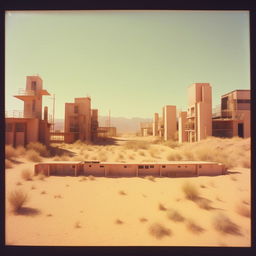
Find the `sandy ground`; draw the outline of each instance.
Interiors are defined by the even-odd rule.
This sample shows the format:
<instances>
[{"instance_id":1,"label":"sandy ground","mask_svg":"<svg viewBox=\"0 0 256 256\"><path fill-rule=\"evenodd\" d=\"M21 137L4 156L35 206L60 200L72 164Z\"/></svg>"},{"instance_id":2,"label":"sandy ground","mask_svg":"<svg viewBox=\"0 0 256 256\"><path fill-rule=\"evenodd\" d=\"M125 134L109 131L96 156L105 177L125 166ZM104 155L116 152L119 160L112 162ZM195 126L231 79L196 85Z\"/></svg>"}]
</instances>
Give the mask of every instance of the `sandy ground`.
<instances>
[{"instance_id":1,"label":"sandy ground","mask_svg":"<svg viewBox=\"0 0 256 256\"><path fill-rule=\"evenodd\" d=\"M29 200L25 207L24 214L17 215L12 212L6 199L6 245L68 245L91 246L138 246L251 246L251 221L249 217L243 216L237 212L237 205L249 207L250 203L250 168L232 168L232 175L209 177L169 178L157 178L153 181L146 178L113 178L97 177L93 180L88 179L84 180L80 177L57 177L51 176L41 180L36 177L31 181L22 180L21 174L24 169L33 170L34 163L29 162L24 158L17 159L21 162L6 170L6 197L17 188L27 192L29 196ZM212 210L201 209L195 202L186 199L181 186L188 182L198 188L201 197L211 200ZM213 220L220 212L239 226L241 234L222 234L214 228ZM151 227L157 223L169 230L169 234L160 238L155 237L150 231ZM181 222L176 222L167 218L167 212L164 208L177 210L183 216L185 220ZM187 226L188 220L192 220L203 228L202 232L194 233ZM131 138L126 138L119 141L117 146L108 146L115 154L120 154L116 150L120 149L123 141ZM159 207L160 203L163 207L161 211ZM74 148L74 152L80 151Z\"/></svg>"}]
</instances>

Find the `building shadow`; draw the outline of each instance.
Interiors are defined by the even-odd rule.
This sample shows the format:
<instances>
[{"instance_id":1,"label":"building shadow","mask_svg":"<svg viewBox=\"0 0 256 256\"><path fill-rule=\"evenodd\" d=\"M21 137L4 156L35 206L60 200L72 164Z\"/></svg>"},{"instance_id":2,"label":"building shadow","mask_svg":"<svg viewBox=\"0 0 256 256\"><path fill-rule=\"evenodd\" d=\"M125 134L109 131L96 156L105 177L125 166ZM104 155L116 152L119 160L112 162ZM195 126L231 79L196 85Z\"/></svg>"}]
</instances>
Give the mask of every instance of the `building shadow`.
<instances>
[{"instance_id":1,"label":"building shadow","mask_svg":"<svg viewBox=\"0 0 256 256\"><path fill-rule=\"evenodd\" d=\"M228 171L227 170L226 175L237 174L241 174L241 172L235 171Z\"/></svg>"},{"instance_id":2,"label":"building shadow","mask_svg":"<svg viewBox=\"0 0 256 256\"><path fill-rule=\"evenodd\" d=\"M73 152L62 148L60 148L56 146L55 147L53 146L48 146L48 151L49 149L50 154L52 157L55 156L59 156L66 155L70 157L76 156L76 153Z\"/></svg>"},{"instance_id":3,"label":"building shadow","mask_svg":"<svg viewBox=\"0 0 256 256\"><path fill-rule=\"evenodd\" d=\"M91 144L96 145L118 145L117 141L119 141L118 139L110 137L104 137L102 138L98 138Z\"/></svg>"}]
</instances>

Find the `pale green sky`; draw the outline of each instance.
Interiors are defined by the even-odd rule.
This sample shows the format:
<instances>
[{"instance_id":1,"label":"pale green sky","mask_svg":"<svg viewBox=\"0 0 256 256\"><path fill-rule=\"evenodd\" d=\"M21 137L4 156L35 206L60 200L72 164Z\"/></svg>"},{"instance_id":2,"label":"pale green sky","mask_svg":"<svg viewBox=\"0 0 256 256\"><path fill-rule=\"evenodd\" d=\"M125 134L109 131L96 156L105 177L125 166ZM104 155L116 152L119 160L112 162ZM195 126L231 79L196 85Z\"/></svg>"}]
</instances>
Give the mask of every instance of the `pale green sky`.
<instances>
[{"instance_id":1,"label":"pale green sky","mask_svg":"<svg viewBox=\"0 0 256 256\"><path fill-rule=\"evenodd\" d=\"M197 82L208 82L212 85L213 105L219 104L221 95L236 89L250 89L249 11L106 11L72 11L68 12L30 11L8 11L6 15L6 45L5 49L6 71L5 102L6 110L23 110L23 102L13 97L17 93L19 88L24 88L27 75L39 74L43 80L43 87L56 95L56 118L64 118L64 102L73 102L74 97L82 97L91 96L93 108L99 108L99 115L107 115L110 108L112 116L121 117L142 117L152 118L154 112L162 113L162 106L167 105L176 105L178 109L187 110L187 87L191 84ZM52 111L52 101L46 96L44 102Z\"/></svg>"}]
</instances>

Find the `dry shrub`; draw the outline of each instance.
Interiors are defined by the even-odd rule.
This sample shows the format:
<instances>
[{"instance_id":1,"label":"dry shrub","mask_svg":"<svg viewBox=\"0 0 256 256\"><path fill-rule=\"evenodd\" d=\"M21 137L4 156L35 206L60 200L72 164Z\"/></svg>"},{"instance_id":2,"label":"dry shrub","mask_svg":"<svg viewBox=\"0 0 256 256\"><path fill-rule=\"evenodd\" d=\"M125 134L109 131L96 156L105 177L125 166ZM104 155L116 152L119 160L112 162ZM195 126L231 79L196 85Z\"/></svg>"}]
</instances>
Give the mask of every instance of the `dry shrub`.
<instances>
[{"instance_id":1,"label":"dry shrub","mask_svg":"<svg viewBox=\"0 0 256 256\"><path fill-rule=\"evenodd\" d=\"M31 181L33 176L33 174L30 170L26 169L24 169L21 174L22 179L26 180L27 181Z\"/></svg>"},{"instance_id":2,"label":"dry shrub","mask_svg":"<svg viewBox=\"0 0 256 256\"><path fill-rule=\"evenodd\" d=\"M196 199L195 198L195 202L198 206L198 207L206 210L210 210L215 209L210 205L211 201L205 198L199 197Z\"/></svg>"},{"instance_id":3,"label":"dry shrub","mask_svg":"<svg viewBox=\"0 0 256 256\"><path fill-rule=\"evenodd\" d=\"M145 156L145 152L142 150L140 150L139 153L140 156Z\"/></svg>"},{"instance_id":4,"label":"dry shrub","mask_svg":"<svg viewBox=\"0 0 256 256\"><path fill-rule=\"evenodd\" d=\"M185 219L179 212L173 209L168 209L167 212L167 217L171 220L175 221L176 222L183 222Z\"/></svg>"},{"instance_id":5,"label":"dry shrub","mask_svg":"<svg viewBox=\"0 0 256 256\"><path fill-rule=\"evenodd\" d=\"M81 228L81 225L79 221L76 221L74 225L74 228Z\"/></svg>"},{"instance_id":6,"label":"dry shrub","mask_svg":"<svg viewBox=\"0 0 256 256\"><path fill-rule=\"evenodd\" d=\"M72 160L77 161L82 161L86 159L82 156L80 155L76 156L75 155L72 159Z\"/></svg>"},{"instance_id":7,"label":"dry shrub","mask_svg":"<svg viewBox=\"0 0 256 256\"><path fill-rule=\"evenodd\" d=\"M150 143L145 141L128 141L124 144L124 148L129 149L136 151L139 149L148 149L150 145Z\"/></svg>"},{"instance_id":8,"label":"dry shrub","mask_svg":"<svg viewBox=\"0 0 256 256\"><path fill-rule=\"evenodd\" d=\"M79 182L86 181L88 179L86 177L82 177L79 181Z\"/></svg>"},{"instance_id":9,"label":"dry shrub","mask_svg":"<svg viewBox=\"0 0 256 256\"><path fill-rule=\"evenodd\" d=\"M70 156L68 154L64 153L61 157L60 155L60 160L63 161L70 161Z\"/></svg>"},{"instance_id":10,"label":"dry shrub","mask_svg":"<svg viewBox=\"0 0 256 256\"><path fill-rule=\"evenodd\" d=\"M149 233L153 236L158 239L162 239L165 236L170 236L172 234L170 229L169 229L165 227L161 224L157 223L152 224L149 228Z\"/></svg>"},{"instance_id":11,"label":"dry shrub","mask_svg":"<svg viewBox=\"0 0 256 256\"><path fill-rule=\"evenodd\" d=\"M107 156L105 152L101 151L98 153L98 159L101 161L107 161Z\"/></svg>"},{"instance_id":12,"label":"dry shrub","mask_svg":"<svg viewBox=\"0 0 256 256\"><path fill-rule=\"evenodd\" d=\"M178 161L182 160L182 152L177 150L173 150L172 153L171 153L167 156L167 160L170 161Z\"/></svg>"},{"instance_id":13,"label":"dry shrub","mask_svg":"<svg viewBox=\"0 0 256 256\"><path fill-rule=\"evenodd\" d=\"M44 181L46 177L43 173L40 172L37 176L38 179Z\"/></svg>"},{"instance_id":14,"label":"dry shrub","mask_svg":"<svg viewBox=\"0 0 256 256\"><path fill-rule=\"evenodd\" d=\"M230 175L231 180L233 181L237 181L237 179L234 175Z\"/></svg>"},{"instance_id":15,"label":"dry shrub","mask_svg":"<svg viewBox=\"0 0 256 256\"><path fill-rule=\"evenodd\" d=\"M240 235L241 235L240 228L238 225L231 221L228 217L223 214L218 214L218 215L214 217L213 221L213 225L215 229L219 232L223 234Z\"/></svg>"},{"instance_id":16,"label":"dry shrub","mask_svg":"<svg viewBox=\"0 0 256 256\"><path fill-rule=\"evenodd\" d=\"M116 219L115 223L118 224L123 224L124 222L122 220L118 219Z\"/></svg>"},{"instance_id":17,"label":"dry shrub","mask_svg":"<svg viewBox=\"0 0 256 256\"><path fill-rule=\"evenodd\" d=\"M145 178L153 182L155 182L155 177L150 175L146 176L145 177Z\"/></svg>"},{"instance_id":18,"label":"dry shrub","mask_svg":"<svg viewBox=\"0 0 256 256\"><path fill-rule=\"evenodd\" d=\"M21 190L15 190L9 194L8 200L10 204L12 209L15 213L19 213L24 204L28 202L28 194Z\"/></svg>"},{"instance_id":19,"label":"dry shrub","mask_svg":"<svg viewBox=\"0 0 256 256\"><path fill-rule=\"evenodd\" d=\"M26 156L27 159L33 162L41 162L42 160L42 159L38 153L36 151L32 150L28 150Z\"/></svg>"},{"instance_id":20,"label":"dry shrub","mask_svg":"<svg viewBox=\"0 0 256 256\"><path fill-rule=\"evenodd\" d=\"M187 183L184 184L182 188L183 192L184 192L187 199L194 201L198 199L199 195L198 189L193 185L187 182Z\"/></svg>"},{"instance_id":21,"label":"dry shrub","mask_svg":"<svg viewBox=\"0 0 256 256\"><path fill-rule=\"evenodd\" d=\"M202 184L199 186L202 188L206 188L206 186Z\"/></svg>"},{"instance_id":22,"label":"dry shrub","mask_svg":"<svg viewBox=\"0 0 256 256\"><path fill-rule=\"evenodd\" d=\"M47 150L46 146L38 142L31 142L25 147L29 150L33 150L37 152L37 154L38 152L40 156L45 157L49 157L50 155L49 151Z\"/></svg>"},{"instance_id":23,"label":"dry shrub","mask_svg":"<svg viewBox=\"0 0 256 256\"><path fill-rule=\"evenodd\" d=\"M166 211L167 209L163 204L159 203L158 208L158 209L162 211Z\"/></svg>"},{"instance_id":24,"label":"dry shrub","mask_svg":"<svg viewBox=\"0 0 256 256\"><path fill-rule=\"evenodd\" d=\"M130 160L134 160L134 156L132 155L130 155L129 158Z\"/></svg>"},{"instance_id":25,"label":"dry shrub","mask_svg":"<svg viewBox=\"0 0 256 256\"><path fill-rule=\"evenodd\" d=\"M149 220L143 217L138 220L141 222L147 222Z\"/></svg>"},{"instance_id":26,"label":"dry shrub","mask_svg":"<svg viewBox=\"0 0 256 256\"><path fill-rule=\"evenodd\" d=\"M54 195L54 198L58 198L61 199L62 197L59 193L58 195Z\"/></svg>"},{"instance_id":27,"label":"dry shrub","mask_svg":"<svg viewBox=\"0 0 256 256\"><path fill-rule=\"evenodd\" d=\"M23 184L21 182L17 182L16 185L19 186Z\"/></svg>"},{"instance_id":28,"label":"dry shrub","mask_svg":"<svg viewBox=\"0 0 256 256\"><path fill-rule=\"evenodd\" d=\"M46 194L46 191L44 190L42 191L41 192L42 195Z\"/></svg>"},{"instance_id":29,"label":"dry shrub","mask_svg":"<svg viewBox=\"0 0 256 256\"><path fill-rule=\"evenodd\" d=\"M126 193L122 190L120 190L119 193L121 195L126 195Z\"/></svg>"},{"instance_id":30,"label":"dry shrub","mask_svg":"<svg viewBox=\"0 0 256 256\"><path fill-rule=\"evenodd\" d=\"M22 156L26 154L26 149L22 146L18 146L16 149L16 153L18 156Z\"/></svg>"},{"instance_id":31,"label":"dry shrub","mask_svg":"<svg viewBox=\"0 0 256 256\"><path fill-rule=\"evenodd\" d=\"M5 145L5 158L10 159L17 156L16 150L10 145Z\"/></svg>"},{"instance_id":32,"label":"dry shrub","mask_svg":"<svg viewBox=\"0 0 256 256\"><path fill-rule=\"evenodd\" d=\"M54 215L50 214L45 215L48 217L52 217Z\"/></svg>"},{"instance_id":33,"label":"dry shrub","mask_svg":"<svg viewBox=\"0 0 256 256\"><path fill-rule=\"evenodd\" d=\"M242 216L249 218L251 217L251 212L250 207L247 206L241 203L238 205L237 204L236 211L237 213Z\"/></svg>"},{"instance_id":34,"label":"dry shrub","mask_svg":"<svg viewBox=\"0 0 256 256\"><path fill-rule=\"evenodd\" d=\"M189 230L194 233L197 234L198 234L202 232L206 230L200 226L193 221L192 220L188 220L186 224L186 226L188 229Z\"/></svg>"},{"instance_id":35,"label":"dry shrub","mask_svg":"<svg viewBox=\"0 0 256 256\"><path fill-rule=\"evenodd\" d=\"M14 167L13 166L13 164L10 160L6 159L5 160L5 167L6 169Z\"/></svg>"},{"instance_id":36,"label":"dry shrub","mask_svg":"<svg viewBox=\"0 0 256 256\"><path fill-rule=\"evenodd\" d=\"M93 175L89 175L88 178L90 180L95 180L95 177Z\"/></svg>"},{"instance_id":37,"label":"dry shrub","mask_svg":"<svg viewBox=\"0 0 256 256\"><path fill-rule=\"evenodd\" d=\"M175 148L180 146L181 144L178 143L180 142L173 140L169 140L167 141L166 141L162 144L164 145L171 148Z\"/></svg>"}]
</instances>

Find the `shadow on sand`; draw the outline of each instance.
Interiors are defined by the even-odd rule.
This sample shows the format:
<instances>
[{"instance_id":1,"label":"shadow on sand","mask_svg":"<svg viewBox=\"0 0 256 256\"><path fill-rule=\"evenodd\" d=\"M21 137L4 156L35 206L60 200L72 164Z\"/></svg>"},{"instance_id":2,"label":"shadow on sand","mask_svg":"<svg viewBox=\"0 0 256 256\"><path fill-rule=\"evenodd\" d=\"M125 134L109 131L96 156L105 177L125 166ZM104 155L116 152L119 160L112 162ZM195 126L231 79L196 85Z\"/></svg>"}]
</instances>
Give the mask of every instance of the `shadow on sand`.
<instances>
[{"instance_id":1,"label":"shadow on sand","mask_svg":"<svg viewBox=\"0 0 256 256\"><path fill-rule=\"evenodd\" d=\"M37 209L29 207L24 207L20 208L18 211L17 209L16 215L32 216L36 216L42 213L41 212L41 211Z\"/></svg>"},{"instance_id":2,"label":"shadow on sand","mask_svg":"<svg viewBox=\"0 0 256 256\"><path fill-rule=\"evenodd\" d=\"M94 140L93 145L118 145L117 141L119 141L119 139L108 137L104 137L106 138L98 138L95 142Z\"/></svg>"},{"instance_id":3,"label":"shadow on sand","mask_svg":"<svg viewBox=\"0 0 256 256\"><path fill-rule=\"evenodd\" d=\"M64 149L54 146L48 146L48 150L49 150L51 156L59 156L66 155L72 157L76 155L74 152Z\"/></svg>"}]
</instances>

